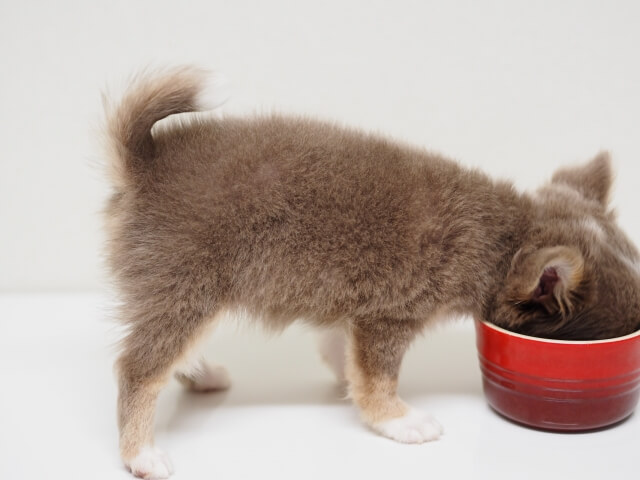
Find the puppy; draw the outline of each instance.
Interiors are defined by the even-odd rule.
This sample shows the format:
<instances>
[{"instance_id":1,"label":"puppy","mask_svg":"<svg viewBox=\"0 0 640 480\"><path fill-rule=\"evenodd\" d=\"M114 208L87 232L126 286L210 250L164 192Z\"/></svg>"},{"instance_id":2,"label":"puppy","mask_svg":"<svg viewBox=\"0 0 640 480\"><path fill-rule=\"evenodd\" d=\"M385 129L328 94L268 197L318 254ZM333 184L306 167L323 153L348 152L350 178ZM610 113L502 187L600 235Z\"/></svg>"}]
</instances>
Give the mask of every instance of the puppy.
<instances>
[{"instance_id":1,"label":"puppy","mask_svg":"<svg viewBox=\"0 0 640 480\"><path fill-rule=\"evenodd\" d=\"M534 335L568 339L597 339L627 334L640 328L640 280L637 250L618 227L607 203L612 177L609 157L603 153L582 167L559 170L548 184L533 194L518 193L509 183L496 181L435 154L372 135L308 119L276 116L218 119L199 117L152 128L168 115L209 110L217 105L215 88L210 96L206 74L194 68L180 68L136 79L118 106L107 108L107 134L110 147L109 164L114 190L106 208L109 265L122 299L121 320L128 328L117 364L119 379L118 411L122 459L136 477L165 479L172 471L167 457L153 446L153 417L157 394L173 373L190 389L208 390L228 387L226 372L200 363L196 369L184 368L194 347L222 312L242 310L279 330L297 319L331 330L322 350L338 376L348 379L349 393L366 424L382 435L401 442L418 443L437 439L443 430L433 418L410 407L396 395L398 373L405 350L426 325L443 315L462 314L490 320L504 327Z\"/></svg>"}]
</instances>

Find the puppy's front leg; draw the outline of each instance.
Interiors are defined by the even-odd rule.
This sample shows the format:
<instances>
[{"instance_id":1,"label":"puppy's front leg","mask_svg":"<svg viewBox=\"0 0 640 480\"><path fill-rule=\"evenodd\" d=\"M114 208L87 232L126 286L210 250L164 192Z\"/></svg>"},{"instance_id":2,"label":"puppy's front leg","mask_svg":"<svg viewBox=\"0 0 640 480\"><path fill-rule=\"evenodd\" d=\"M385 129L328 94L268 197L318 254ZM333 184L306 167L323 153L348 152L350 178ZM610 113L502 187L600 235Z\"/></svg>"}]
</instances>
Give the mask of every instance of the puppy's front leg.
<instances>
[{"instance_id":1,"label":"puppy's front leg","mask_svg":"<svg viewBox=\"0 0 640 480\"><path fill-rule=\"evenodd\" d=\"M442 427L430 416L407 405L397 394L397 382L400 365L407 347L419 329L415 323L408 320L370 319L355 322L351 329L350 344L347 357L347 376L349 383L350 395L357 406L365 423L382 435L400 442L409 443L420 443L437 439L442 433Z\"/></svg>"}]
</instances>

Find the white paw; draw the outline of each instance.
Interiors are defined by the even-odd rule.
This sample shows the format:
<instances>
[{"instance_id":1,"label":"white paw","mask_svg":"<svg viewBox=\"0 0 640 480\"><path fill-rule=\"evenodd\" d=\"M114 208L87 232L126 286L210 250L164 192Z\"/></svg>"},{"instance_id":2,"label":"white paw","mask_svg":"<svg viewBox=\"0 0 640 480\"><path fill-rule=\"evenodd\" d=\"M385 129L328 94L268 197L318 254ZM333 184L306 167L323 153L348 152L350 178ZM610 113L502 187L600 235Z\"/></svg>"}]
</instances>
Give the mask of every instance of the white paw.
<instances>
[{"instance_id":1,"label":"white paw","mask_svg":"<svg viewBox=\"0 0 640 480\"><path fill-rule=\"evenodd\" d=\"M224 390L230 388L231 384L230 377L226 368L220 365L212 366L207 364L203 364L202 368L193 379L192 389L196 391L200 391L204 392L218 390Z\"/></svg>"},{"instance_id":2,"label":"white paw","mask_svg":"<svg viewBox=\"0 0 640 480\"><path fill-rule=\"evenodd\" d=\"M187 388L193 391L200 392L208 392L228 389L231 385L230 377L227 371L223 366L217 365L212 366L200 360L190 371L177 374L177 379Z\"/></svg>"},{"instance_id":3,"label":"white paw","mask_svg":"<svg viewBox=\"0 0 640 480\"><path fill-rule=\"evenodd\" d=\"M136 457L131 460L127 465L133 475L140 478L151 480L168 478L173 472L173 467L166 453L158 448L150 446L144 446Z\"/></svg>"},{"instance_id":4,"label":"white paw","mask_svg":"<svg viewBox=\"0 0 640 480\"><path fill-rule=\"evenodd\" d=\"M384 436L403 443L421 443L438 439L443 434L443 427L431 416L418 410L412 408L404 416L385 421L372 425L372 428Z\"/></svg>"}]
</instances>

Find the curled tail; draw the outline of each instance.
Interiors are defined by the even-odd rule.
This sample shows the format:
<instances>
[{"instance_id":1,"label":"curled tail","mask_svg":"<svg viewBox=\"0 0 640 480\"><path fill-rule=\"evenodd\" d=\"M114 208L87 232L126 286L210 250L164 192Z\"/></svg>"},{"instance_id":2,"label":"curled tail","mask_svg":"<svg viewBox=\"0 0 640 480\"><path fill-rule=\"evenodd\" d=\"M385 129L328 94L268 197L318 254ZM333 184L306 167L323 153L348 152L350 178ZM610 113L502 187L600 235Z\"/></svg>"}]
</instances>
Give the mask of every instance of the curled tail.
<instances>
[{"instance_id":1,"label":"curled tail","mask_svg":"<svg viewBox=\"0 0 640 480\"><path fill-rule=\"evenodd\" d=\"M111 104L105 100L106 131L110 161L110 167L114 183L120 188L135 184L151 168L155 154L155 144L150 131L156 122L170 115L181 113L211 110L223 104L228 98L222 84L224 80L221 76L192 67L180 67L153 73L144 73L137 76L128 87L119 104Z\"/></svg>"}]
</instances>

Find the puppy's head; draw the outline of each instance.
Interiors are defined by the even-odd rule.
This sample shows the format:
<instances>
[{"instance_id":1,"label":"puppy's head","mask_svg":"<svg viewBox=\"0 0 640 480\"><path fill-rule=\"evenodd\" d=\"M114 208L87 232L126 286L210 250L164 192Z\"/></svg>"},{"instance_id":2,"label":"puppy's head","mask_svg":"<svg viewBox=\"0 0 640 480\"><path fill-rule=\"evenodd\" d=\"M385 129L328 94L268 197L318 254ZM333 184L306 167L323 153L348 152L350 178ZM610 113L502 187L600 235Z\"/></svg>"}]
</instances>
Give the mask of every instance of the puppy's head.
<instances>
[{"instance_id":1,"label":"puppy's head","mask_svg":"<svg viewBox=\"0 0 640 480\"><path fill-rule=\"evenodd\" d=\"M500 326L520 333L541 337L580 340L611 338L631 333L640 328L640 258L636 249L616 224L615 215L608 209L607 202L612 181L612 171L608 155L603 153L582 167L561 170L555 173L551 182L536 193L532 229L525 243L512 259L509 271L486 314L486 318Z\"/></svg>"}]
</instances>

